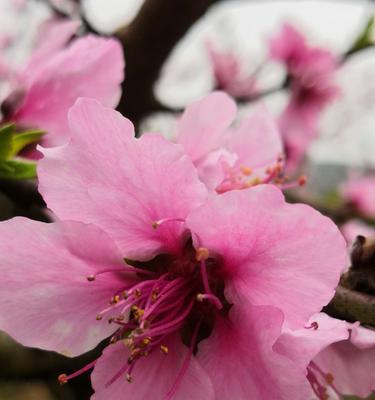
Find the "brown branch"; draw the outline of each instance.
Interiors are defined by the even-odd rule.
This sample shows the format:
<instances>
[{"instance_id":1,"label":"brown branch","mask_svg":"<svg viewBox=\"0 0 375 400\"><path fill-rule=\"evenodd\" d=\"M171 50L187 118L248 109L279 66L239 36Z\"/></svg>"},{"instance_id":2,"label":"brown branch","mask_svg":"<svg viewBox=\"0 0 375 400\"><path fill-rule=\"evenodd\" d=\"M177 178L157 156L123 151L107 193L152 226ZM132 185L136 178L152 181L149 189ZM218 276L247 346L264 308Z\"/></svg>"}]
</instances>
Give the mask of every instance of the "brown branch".
<instances>
[{"instance_id":1,"label":"brown branch","mask_svg":"<svg viewBox=\"0 0 375 400\"><path fill-rule=\"evenodd\" d=\"M123 45L126 61L126 78L123 85L123 94L118 108L121 113L128 117L137 125L140 119L152 111L160 108L153 94L153 87L160 74L163 64L176 44L184 35L193 23L204 14L211 4L218 0L146 0L137 16L129 26L118 31L116 35Z\"/></svg>"},{"instance_id":2,"label":"brown branch","mask_svg":"<svg viewBox=\"0 0 375 400\"><path fill-rule=\"evenodd\" d=\"M333 317L346 320L350 322L358 321L362 324L374 326L375 328L375 296L348 289L340 285L336 290L335 296L327 306L322 310Z\"/></svg>"}]
</instances>

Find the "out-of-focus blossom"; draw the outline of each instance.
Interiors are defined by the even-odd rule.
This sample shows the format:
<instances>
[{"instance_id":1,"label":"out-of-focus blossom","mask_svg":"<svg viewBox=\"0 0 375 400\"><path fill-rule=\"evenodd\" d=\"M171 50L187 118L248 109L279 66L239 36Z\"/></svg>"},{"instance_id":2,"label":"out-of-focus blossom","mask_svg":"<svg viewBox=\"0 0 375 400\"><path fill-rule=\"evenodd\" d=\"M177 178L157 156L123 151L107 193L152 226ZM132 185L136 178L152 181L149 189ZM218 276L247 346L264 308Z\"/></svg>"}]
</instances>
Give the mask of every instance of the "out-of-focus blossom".
<instances>
[{"instance_id":1,"label":"out-of-focus blossom","mask_svg":"<svg viewBox=\"0 0 375 400\"><path fill-rule=\"evenodd\" d=\"M92 377L96 400L114 398L197 399L306 399L311 390L305 375L309 358L297 363L272 348L284 329L297 329L331 299L346 261L346 245L334 223L307 205L286 203L280 190L272 185L260 185L251 189L209 196L190 159L181 147L153 133L135 140L132 124L115 111L103 107L96 100L80 99L68 114L72 140L67 145L42 150L45 157L39 164L40 192L60 220L50 225L19 218L0 224L0 266L2 273L2 295L0 327L25 345L53 350L74 356L91 348L110 334L111 343L100 358L83 369L95 367ZM61 376L60 381L65 382L79 373Z\"/></svg>"},{"instance_id":2,"label":"out-of-focus blossom","mask_svg":"<svg viewBox=\"0 0 375 400\"><path fill-rule=\"evenodd\" d=\"M209 56L216 83L216 89L223 90L232 96L245 99L246 98L256 95L257 91L257 86L255 73L247 73L244 66L239 57L229 51L220 50L209 40L206 44L207 52Z\"/></svg>"},{"instance_id":3,"label":"out-of-focus blossom","mask_svg":"<svg viewBox=\"0 0 375 400\"><path fill-rule=\"evenodd\" d=\"M307 44L304 36L289 24L284 24L280 33L270 41L270 54L271 58L284 64L287 70L287 81L290 88L290 99L285 109L279 117L279 124L285 143L288 165L290 169L297 168L311 142L317 135L317 124L319 115L323 110L339 93L339 89L334 82L334 76L338 66L338 60L333 54L327 50L316 47L312 47Z\"/></svg>"},{"instance_id":4,"label":"out-of-focus blossom","mask_svg":"<svg viewBox=\"0 0 375 400\"><path fill-rule=\"evenodd\" d=\"M272 116L263 108L259 108L250 115L244 118L237 128L229 127L236 117L237 109L234 101L223 92L215 92L195 102L186 108L178 123L175 141L183 146L186 153L190 156L198 170L200 177L207 187L220 193L235 189L244 189L262 183L270 183L278 179L282 169L282 145L280 135L276 124Z\"/></svg>"},{"instance_id":5,"label":"out-of-focus blossom","mask_svg":"<svg viewBox=\"0 0 375 400\"><path fill-rule=\"evenodd\" d=\"M375 217L375 176L370 176L358 177L352 176L341 188L341 193L344 198L348 203L356 208L363 215L371 217Z\"/></svg>"},{"instance_id":6,"label":"out-of-focus blossom","mask_svg":"<svg viewBox=\"0 0 375 400\"><path fill-rule=\"evenodd\" d=\"M358 219L352 219L341 226L340 229L343 235L349 244L353 243L358 235L361 235L366 237L369 236L375 236L375 227L369 225L362 221Z\"/></svg>"},{"instance_id":7,"label":"out-of-focus blossom","mask_svg":"<svg viewBox=\"0 0 375 400\"><path fill-rule=\"evenodd\" d=\"M68 137L67 112L78 97L85 96L96 98L106 105L112 107L116 105L121 94L120 84L124 76L124 63L121 45L114 39L101 38L94 35L88 35L71 41L72 37L79 27L79 23L75 21L51 21L44 25L41 34L41 41L24 68L13 72L10 83L11 87L9 94L2 104L3 117L9 122L15 122L18 128L35 128L45 130L48 134L43 137L43 145L52 146L64 143Z\"/></svg>"}]
</instances>

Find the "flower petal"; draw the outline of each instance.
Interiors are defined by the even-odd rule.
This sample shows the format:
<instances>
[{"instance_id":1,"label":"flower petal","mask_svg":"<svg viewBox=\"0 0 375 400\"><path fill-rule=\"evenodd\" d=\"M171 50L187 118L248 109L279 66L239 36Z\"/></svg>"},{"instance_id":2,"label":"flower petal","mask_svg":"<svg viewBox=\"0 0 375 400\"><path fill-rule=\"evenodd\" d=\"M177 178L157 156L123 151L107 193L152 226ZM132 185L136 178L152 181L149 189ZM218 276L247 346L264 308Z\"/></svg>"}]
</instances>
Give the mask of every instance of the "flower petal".
<instances>
[{"instance_id":1,"label":"flower petal","mask_svg":"<svg viewBox=\"0 0 375 400\"><path fill-rule=\"evenodd\" d=\"M315 357L314 362L326 373L330 373L334 379L334 383L337 389L342 393L346 395L354 395L366 398L375 390L375 373L374 369L375 351L375 331L360 327L356 327L352 325L352 336L350 341L346 340L333 344L324 350Z\"/></svg>"},{"instance_id":2,"label":"flower petal","mask_svg":"<svg viewBox=\"0 0 375 400\"><path fill-rule=\"evenodd\" d=\"M331 299L347 260L345 242L333 222L307 205L285 203L282 192L272 185L260 185L250 189L229 192L216 197L212 197L202 206L192 212L187 219L187 225L198 239L194 245L207 247L213 254L217 254L222 261L226 283L226 298L233 303L241 303L245 297L251 304L263 305L272 305L281 309L285 315L286 323L292 326L301 326L311 315L316 313Z\"/></svg>"},{"instance_id":3,"label":"flower petal","mask_svg":"<svg viewBox=\"0 0 375 400\"><path fill-rule=\"evenodd\" d=\"M279 157L283 152L283 148L280 134L278 130L276 122L272 116L265 108L259 107L251 114L244 119L239 127L229 132L229 136L227 137L225 146L229 151L234 153L238 156L238 160L237 164L249 167L252 169L262 168L264 172L267 167L275 165Z\"/></svg>"},{"instance_id":4,"label":"flower petal","mask_svg":"<svg viewBox=\"0 0 375 400\"><path fill-rule=\"evenodd\" d=\"M184 224L179 221L166 222L156 229L152 228L152 222L167 218L184 220L190 211L201 203L207 194L204 186L199 180L189 157L184 154L181 147L168 141L160 136L151 134L135 140L131 123L116 112L100 105L97 101L90 99L80 99L70 111L70 123L72 134L72 141L67 145L59 148L42 150L46 157L39 164L38 173L40 184L39 189L51 209L62 219L71 219L96 224L113 236L125 256L130 259L143 260L149 259L163 251L178 252L183 243Z\"/></svg>"},{"instance_id":5,"label":"flower petal","mask_svg":"<svg viewBox=\"0 0 375 400\"><path fill-rule=\"evenodd\" d=\"M150 398L157 400L165 400L168 392L174 385L188 353L189 349L181 343L180 339L176 335L167 343L169 351L167 356L156 350L148 356L137 361L132 376L133 381L130 385L122 375L106 388L106 386L127 362L129 351L122 342L111 346L106 349L96 365L92 377L92 381L95 392L92 400L120 399L127 398L134 400L142 400ZM205 372L193 356L172 400L214 400L213 388L210 380Z\"/></svg>"},{"instance_id":6,"label":"flower petal","mask_svg":"<svg viewBox=\"0 0 375 400\"><path fill-rule=\"evenodd\" d=\"M194 103L187 107L180 120L178 125L177 142L182 144L187 154L196 162L213 150L221 146L221 142L225 131L234 119L236 114L237 109L235 103L229 96L222 92L215 92Z\"/></svg>"},{"instance_id":7,"label":"flower petal","mask_svg":"<svg viewBox=\"0 0 375 400\"><path fill-rule=\"evenodd\" d=\"M290 360L273 351L272 347L275 341L280 334L283 321L282 313L273 307L247 305L239 310L235 305L231 310L228 319L219 318L210 337L199 344L197 358L213 382L216 398L222 400L245 399L257 399L268 400L281 399L305 400L310 390L304 374L297 370Z\"/></svg>"},{"instance_id":8,"label":"flower petal","mask_svg":"<svg viewBox=\"0 0 375 400\"><path fill-rule=\"evenodd\" d=\"M39 33L40 39L38 46L32 54L26 66L21 74L21 78L26 82L33 78L40 68L42 68L49 59L58 52L62 50L63 48L77 31L81 24L79 21L66 19L51 19L41 25L40 34Z\"/></svg>"},{"instance_id":9,"label":"flower petal","mask_svg":"<svg viewBox=\"0 0 375 400\"><path fill-rule=\"evenodd\" d=\"M78 97L92 97L101 101L105 106L116 106L121 94L120 85L124 76L124 64L121 46L115 39L100 38L92 35L88 35L75 41L66 49L53 56L38 72L28 84L23 104L13 117L18 123L42 129L48 132L43 142L46 146L53 146L67 142L69 138L68 133L68 126L67 113Z\"/></svg>"},{"instance_id":10,"label":"flower petal","mask_svg":"<svg viewBox=\"0 0 375 400\"><path fill-rule=\"evenodd\" d=\"M104 275L93 282L87 282L87 276L106 268L120 268L124 266L118 251L108 236L96 227L74 222L59 222L48 224L21 218L15 218L0 224L0 267L2 279L2 301L0 307L0 328L8 333L24 345L56 351L72 357L89 350L110 334L114 329L105 321L96 321L96 315L107 306L110 299L118 288L126 283L111 274Z\"/></svg>"},{"instance_id":11,"label":"flower petal","mask_svg":"<svg viewBox=\"0 0 375 400\"><path fill-rule=\"evenodd\" d=\"M346 322L332 318L322 312L313 316L303 329L293 330L286 329L274 345L274 350L283 355L289 358L304 369L305 369L313 358L321 351L333 343L347 339L349 335Z\"/></svg>"}]
</instances>

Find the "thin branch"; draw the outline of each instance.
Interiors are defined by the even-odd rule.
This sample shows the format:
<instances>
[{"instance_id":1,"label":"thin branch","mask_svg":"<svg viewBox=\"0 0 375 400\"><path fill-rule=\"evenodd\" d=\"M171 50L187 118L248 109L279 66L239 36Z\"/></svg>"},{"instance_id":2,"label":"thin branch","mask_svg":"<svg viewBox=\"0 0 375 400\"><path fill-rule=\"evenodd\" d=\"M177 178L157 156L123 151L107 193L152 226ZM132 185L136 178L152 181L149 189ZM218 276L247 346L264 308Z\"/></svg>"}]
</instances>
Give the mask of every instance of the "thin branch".
<instances>
[{"instance_id":1,"label":"thin branch","mask_svg":"<svg viewBox=\"0 0 375 400\"><path fill-rule=\"evenodd\" d=\"M346 320L350 322L358 321L362 324L373 326L375 327L375 296L348 289L340 285L339 285L336 290L335 296L327 306L322 310L333 317Z\"/></svg>"},{"instance_id":2,"label":"thin branch","mask_svg":"<svg viewBox=\"0 0 375 400\"><path fill-rule=\"evenodd\" d=\"M116 35L123 45L127 64L126 69L126 78L123 85L123 94L118 108L121 113L128 117L137 125L140 119L152 111L161 108L154 96L153 91L154 84L157 80L165 61L178 41L182 38L194 22L203 15L216 0L146 0L137 16L130 25L118 31Z\"/></svg>"}]
</instances>

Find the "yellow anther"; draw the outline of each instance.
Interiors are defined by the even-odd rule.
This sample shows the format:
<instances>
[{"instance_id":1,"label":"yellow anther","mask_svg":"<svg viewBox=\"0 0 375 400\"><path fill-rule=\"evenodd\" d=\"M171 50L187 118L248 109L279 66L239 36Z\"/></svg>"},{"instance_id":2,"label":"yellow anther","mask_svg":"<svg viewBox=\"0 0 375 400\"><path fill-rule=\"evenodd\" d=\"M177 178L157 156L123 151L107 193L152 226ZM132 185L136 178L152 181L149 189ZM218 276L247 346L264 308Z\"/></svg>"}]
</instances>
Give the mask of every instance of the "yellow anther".
<instances>
[{"instance_id":1,"label":"yellow anther","mask_svg":"<svg viewBox=\"0 0 375 400\"><path fill-rule=\"evenodd\" d=\"M128 295L129 296L127 291L123 291L122 294L122 296L125 300L128 299Z\"/></svg>"},{"instance_id":2,"label":"yellow anther","mask_svg":"<svg viewBox=\"0 0 375 400\"><path fill-rule=\"evenodd\" d=\"M197 248L195 256L197 261L199 261L206 260L209 256L209 251L208 249L204 247Z\"/></svg>"},{"instance_id":3,"label":"yellow anther","mask_svg":"<svg viewBox=\"0 0 375 400\"><path fill-rule=\"evenodd\" d=\"M141 297L142 293L140 289L138 288L137 288L134 293L134 296L137 298Z\"/></svg>"},{"instance_id":4,"label":"yellow anther","mask_svg":"<svg viewBox=\"0 0 375 400\"><path fill-rule=\"evenodd\" d=\"M169 350L169 348L167 346L163 345L161 345L160 348L161 352L166 355L168 354Z\"/></svg>"},{"instance_id":5,"label":"yellow anther","mask_svg":"<svg viewBox=\"0 0 375 400\"><path fill-rule=\"evenodd\" d=\"M245 166L241 166L240 168L243 175L248 176L250 176L252 173L252 169L249 167Z\"/></svg>"},{"instance_id":6,"label":"yellow anther","mask_svg":"<svg viewBox=\"0 0 375 400\"><path fill-rule=\"evenodd\" d=\"M142 345L146 346L150 344L151 342L150 338L144 338L142 341Z\"/></svg>"},{"instance_id":7,"label":"yellow anther","mask_svg":"<svg viewBox=\"0 0 375 400\"><path fill-rule=\"evenodd\" d=\"M116 305L120 300L120 296L119 295L115 295L113 298L113 301Z\"/></svg>"},{"instance_id":8,"label":"yellow anther","mask_svg":"<svg viewBox=\"0 0 375 400\"><path fill-rule=\"evenodd\" d=\"M327 373L325 376L326 383L327 382L330 386L333 383L334 379L333 375L331 373Z\"/></svg>"},{"instance_id":9,"label":"yellow anther","mask_svg":"<svg viewBox=\"0 0 375 400\"><path fill-rule=\"evenodd\" d=\"M159 294L158 291L154 291L151 296L152 301L155 302L158 298Z\"/></svg>"},{"instance_id":10,"label":"yellow anther","mask_svg":"<svg viewBox=\"0 0 375 400\"><path fill-rule=\"evenodd\" d=\"M204 299L203 294L199 293L196 297L197 301L203 302Z\"/></svg>"},{"instance_id":11,"label":"yellow anther","mask_svg":"<svg viewBox=\"0 0 375 400\"><path fill-rule=\"evenodd\" d=\"M99 314L96 316L96 320L98 321L102 320L103 316Z\"/></svg>"}]
</instances>

